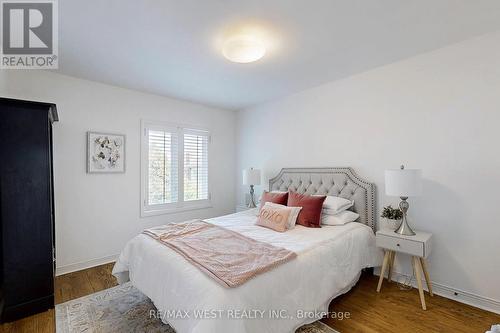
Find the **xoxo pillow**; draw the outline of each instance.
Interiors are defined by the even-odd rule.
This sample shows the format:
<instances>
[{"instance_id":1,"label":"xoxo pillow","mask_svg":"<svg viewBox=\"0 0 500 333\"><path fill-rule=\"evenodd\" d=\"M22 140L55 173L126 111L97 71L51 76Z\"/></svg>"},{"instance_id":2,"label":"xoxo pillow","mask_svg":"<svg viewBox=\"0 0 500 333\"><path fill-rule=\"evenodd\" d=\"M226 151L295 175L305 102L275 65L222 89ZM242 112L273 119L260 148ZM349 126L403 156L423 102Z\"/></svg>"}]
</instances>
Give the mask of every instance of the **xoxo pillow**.
<instances>
[{"instance_id":1,"label":"xoxo pillow","mask_svg":"<svg viewBox=\"0 0 500 333\"><path fill-rule=\"evenodd\" d=\"M289 227L290 222L289 221L293 216L295 211L293 208L280 205L275 205L265 204L260 210L257 221L256 225L262 226L280 232L285 232ZM296 219L298 214L296 214L294 219Z\"/></svg>"},{"instance_id":2,"label":"xoxo pillow","mask_svg":"<svg viewBox=\"0 0 500 333\"><path fill-rule=\"evenodd\" d=\"M290 210L290 214L288 220L288 224L287 229L290 229L294 228L297 221L298 216L302 208L303 207L289 207L285 205L276 204L274 203L268 202L264 204L266 205L264 206L286 209Z\"/></svg>"}]
</instances>

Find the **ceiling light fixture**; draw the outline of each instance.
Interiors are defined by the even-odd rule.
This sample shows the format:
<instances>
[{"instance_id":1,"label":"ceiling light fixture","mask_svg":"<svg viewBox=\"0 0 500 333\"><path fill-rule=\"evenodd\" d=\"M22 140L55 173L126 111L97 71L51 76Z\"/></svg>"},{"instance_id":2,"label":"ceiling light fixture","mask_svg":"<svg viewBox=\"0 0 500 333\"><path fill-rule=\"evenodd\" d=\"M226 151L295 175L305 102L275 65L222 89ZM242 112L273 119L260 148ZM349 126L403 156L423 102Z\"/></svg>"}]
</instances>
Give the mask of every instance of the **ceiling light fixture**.
<instances>
[{"instance_id":1,"label":"ceiling light fixture","mask_svg":"<svg viewBox=\"0 0 500 333\"><path fill-rule=\"evenodd\" d=\"M252 36L248 35L239 35L228 39L223 45L222 50L224 57L233 62L240 63L247 63L254 62L262 58L266 54L266 49L263 42Z\"/></svg>"}]
</instances>

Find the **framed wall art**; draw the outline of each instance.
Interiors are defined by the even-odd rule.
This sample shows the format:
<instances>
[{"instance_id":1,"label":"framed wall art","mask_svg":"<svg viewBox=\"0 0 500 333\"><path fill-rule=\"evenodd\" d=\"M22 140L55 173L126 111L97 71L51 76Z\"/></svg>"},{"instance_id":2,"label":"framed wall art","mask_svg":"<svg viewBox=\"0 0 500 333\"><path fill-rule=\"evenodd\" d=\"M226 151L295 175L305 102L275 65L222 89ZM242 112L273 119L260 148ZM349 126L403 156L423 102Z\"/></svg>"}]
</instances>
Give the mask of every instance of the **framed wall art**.
<instances>
[{"instance_id":1,"label":"framed wall art","mask_svg":"<svg viewBox=\"0 0 500 333\"><path fill-rule=\"evenodd\" d=\"M87 173L121 173L125 172L125 135L93 132L88 131L87 134Z\"/></svg>"}]
</instances>

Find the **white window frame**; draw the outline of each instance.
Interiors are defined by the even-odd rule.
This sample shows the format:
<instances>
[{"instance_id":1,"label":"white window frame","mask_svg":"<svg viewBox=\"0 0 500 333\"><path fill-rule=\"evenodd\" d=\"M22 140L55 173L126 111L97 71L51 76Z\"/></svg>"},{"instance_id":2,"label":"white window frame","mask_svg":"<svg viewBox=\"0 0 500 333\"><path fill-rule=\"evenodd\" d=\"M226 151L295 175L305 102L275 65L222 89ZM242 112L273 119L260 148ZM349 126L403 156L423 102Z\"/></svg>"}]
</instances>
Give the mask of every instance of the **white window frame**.
<instances>
[{"instance_id":1,"label":"white window frame","mask_svg":"<svg viewBox=\"0 0 500 333\"><path fill-rule=\"evenodd\" d=\"M211 135L208 129L198 126L176 124L159 121L141 120L141 217L144 217L176 213L186 211L210 208L212 207L211 198L211 162ZM178 134L178 202L172 203L148 205L149 182L148 176L149 168L149 148L148 131L149 129L173 132ZM184 201L184 133L188 134L199 133L208 134L208 144L208 199Z\"/></svg>"}]
</instances>

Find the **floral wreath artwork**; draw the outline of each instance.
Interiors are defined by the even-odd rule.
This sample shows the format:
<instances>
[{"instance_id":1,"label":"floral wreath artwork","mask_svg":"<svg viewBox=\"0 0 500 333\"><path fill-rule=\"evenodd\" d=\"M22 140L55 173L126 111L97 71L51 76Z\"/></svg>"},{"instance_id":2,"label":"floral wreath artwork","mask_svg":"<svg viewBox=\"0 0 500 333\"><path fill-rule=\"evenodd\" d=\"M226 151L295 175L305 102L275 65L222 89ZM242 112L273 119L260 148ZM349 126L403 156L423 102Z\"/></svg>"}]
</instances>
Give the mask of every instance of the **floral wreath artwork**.
<instances>
[{"instance_id":1,"label":"floral wreath artwork","mask_svg":"<svg viewBox=\"0 0 500 333\"><path fill-rule=\"evenodd\" d=\"M116 173L125 172L125 135L115 134L108 134L92 132L87 132L87 173Z\"/></svg>"}]
</instances>

